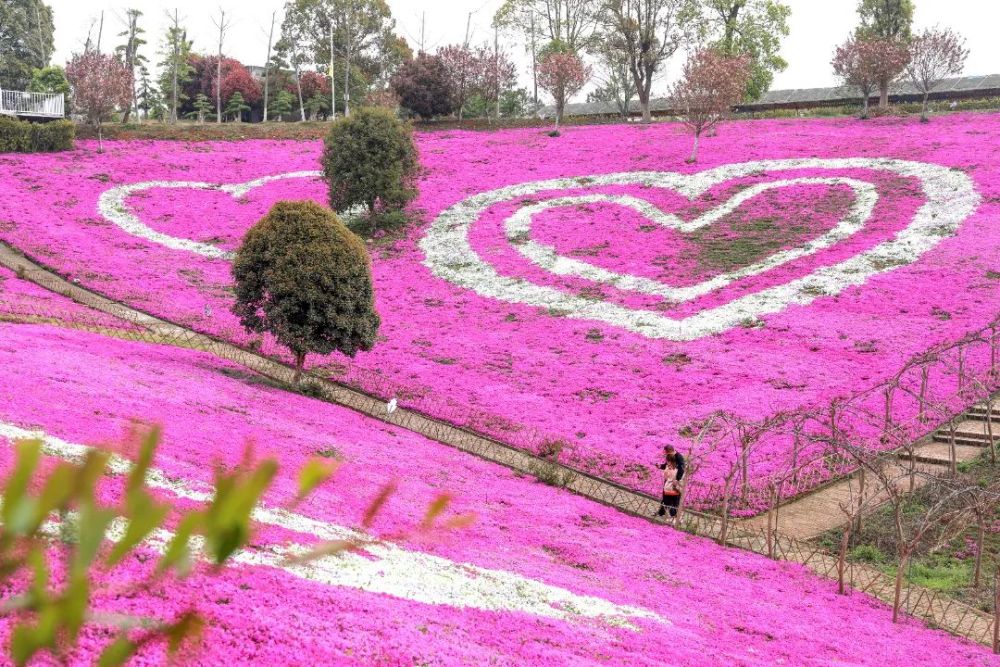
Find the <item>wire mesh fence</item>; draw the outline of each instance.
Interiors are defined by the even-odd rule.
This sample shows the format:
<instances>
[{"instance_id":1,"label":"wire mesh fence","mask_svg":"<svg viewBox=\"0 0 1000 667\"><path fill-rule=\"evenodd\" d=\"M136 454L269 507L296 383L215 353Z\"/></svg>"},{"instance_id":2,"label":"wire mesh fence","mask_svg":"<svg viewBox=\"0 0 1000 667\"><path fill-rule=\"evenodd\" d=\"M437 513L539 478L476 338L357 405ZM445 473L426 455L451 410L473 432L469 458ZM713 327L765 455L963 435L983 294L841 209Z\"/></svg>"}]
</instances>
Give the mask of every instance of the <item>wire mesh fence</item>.
<instances>
[{"instance_id":1,"label":"wire mesh fence","mask_svg":"<svg viewBox=\"0 0 1000 667\"><path fill-rule=\"evenodd\" d=\"M989 324L956 340L943 342L909 359L895 375L879 384L830 401L751 420L719 412L693 422L683 433L690 438L686 504L695 509L744 517L764 512L772 503L791 500L856 471L856 464L831 444L841 440L861 444L873 450L896 452L962 414L970 405L986 399L1000 389L1000 315ZM387 421L419 423L429 437L457 442L481 437L493 449L518 451L529 455L524 461L543 459L555 478L598 479L635 498L649 498L659 489L655 479L612 480L583 453L567 451L573 437L539 429L419 387L402 383L343 359L333 368L321 368L307 374L307 379L335 401ZM279 382L291 383L292 370L278 358L233 341L145 314L68 282L0 243L0 262L17 271L20 276L121 320L133 340L176 345L201 350L256 370ZM94 330L101 327L84 316L62 313L59 318L63 325ZM393 399L402 410L389 415L385 406ZM514 452L503 451L506 459L522 461ZM450 432L449 427L465 433L461 437ZM35 317L46 317L40 306Z\"/></svg>"}]
</instances>

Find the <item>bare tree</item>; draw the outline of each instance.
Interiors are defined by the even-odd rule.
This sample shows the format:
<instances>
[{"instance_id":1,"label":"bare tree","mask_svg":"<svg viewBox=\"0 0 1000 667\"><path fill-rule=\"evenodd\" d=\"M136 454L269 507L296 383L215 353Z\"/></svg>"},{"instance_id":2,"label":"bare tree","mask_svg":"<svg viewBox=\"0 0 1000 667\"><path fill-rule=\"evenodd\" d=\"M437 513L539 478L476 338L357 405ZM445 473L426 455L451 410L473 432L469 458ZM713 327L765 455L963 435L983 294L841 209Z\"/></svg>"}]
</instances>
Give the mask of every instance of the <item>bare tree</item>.
<instances>
[{"instance_id":1,"label":"bare tree","mask_svg":"<svg viewBox=\"0 0 1000 667\"><path fill-rule=\"evenodd\" d=\"M965 45L965 39L950 29L935 28L926 30L916 35L909 44L910 60L906 67L906 72L913 84L922 95L922 103L921 122L928 122L927 108L929 95L940 83L944 78L961 74L969 52Z\"/></svg>"},{"instance_id":2,"label":"bare tree","mask_svg":"<svg viewBox=\"0 0 1000 667\"><path fill-rule=\"evenodd\" d=\"M606 0L602 10L605 28L604 37L605 47L617 50L624 54L635 85L642 113L643 122L651 122L650 97L654 79L665 63L683 46L692 42L701 30L697 0Z\"/></svg>"},{"instance_id":3,"label":"bare tree","mask_svg":"<svg viewBox=\"0 0 1000 667\"><path fill-rule=\"evenodd\" d=\"M132 75L133 84L132 97L132 104L127 107L122 115L121 124L127 124L133 109L138 120L139 116L138 97L135 89L136 81L136 71L148 60L139 53L139 48L147 42L142 37L145 31L138 25L138 19L142 16L142 12L137 9L127 9L123 19L126 29L118 35L126 38L125 43L116 48L116 52Z\"/></svg>"},{"instance_id":4,"label":"bare tree","mask_svg":"<svg viewBox=\"0 0 1000 667\"><path fill-rule=\"evenodd\" d=\"M632 101L636 94L635 83L630 71L628 61L623 52L606 44L601 44L597 51L602 73L600 87L588 94L588 101L614 103L622 119L627 119Z\"/></svg>"},{"instance_id":5,"label":"bare tree","mask_svg":"<svg viewBox=\"0 0 1000 667\"><path fill-rule=\"evenodd\" d=\"M527 41L534 51L535 40L538 36L549 42L559 42L566 45L570 50L578 51L586 48L598 23L601 0L505 0L493 17L494 26L504 29L515 29L524 33Z\"/></svg>"},{"instance_id":6,"label":"bare tree","mask_svg":"<svg viewBox=\"0 0 1000 667\"><path fill-rule=\"evenodd\" d=\"M217 123L222 123L222 98L221 94L222 80L222 71L223 49L225 36L231 26L231 20L226 18L226 13L220 6L218 19L214 18L212 20L218 31L218 46L216 67L215 90L217 117Z\"/></svg>"},{"instance_id":7,"label":"bare tree","mask_svg":"<svg viewBox=\"0 0 1000 667\"><path fill-rule=\"evenodd\" d=\"M685 124L694 136L693 150L686 162L692 163L696 161L700 137L704 132L713 128L730 113L732 107L742 99L750 74L750 59L746 56L726 56L713 49L703 49L693 54L685 64L682 77L671 90L671 102L683 116Z\"/></svg>"}]
</instances>

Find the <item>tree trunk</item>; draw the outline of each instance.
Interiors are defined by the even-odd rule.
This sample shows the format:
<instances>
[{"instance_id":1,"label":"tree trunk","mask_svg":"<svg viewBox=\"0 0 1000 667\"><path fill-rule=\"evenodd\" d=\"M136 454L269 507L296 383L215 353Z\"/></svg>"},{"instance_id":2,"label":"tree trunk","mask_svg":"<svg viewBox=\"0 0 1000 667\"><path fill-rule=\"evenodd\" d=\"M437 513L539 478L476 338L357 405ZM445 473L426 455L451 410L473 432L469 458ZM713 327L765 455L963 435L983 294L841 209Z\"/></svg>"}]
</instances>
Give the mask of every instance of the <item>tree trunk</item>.
<instances>
[{"instance_id":1,"label":"tree trunk","mask_svg":"<svg viewBox=\"0 0 1000 667\"><path fill-rule=\"evenodd\" d=\"M651 116L649 96L640 93L639 98L642 117L642 123L647 124L651 123Z\"/></svg>"},{"instance_id":2,"label":"tree trunk","mask_svg":"<svg viewBox=\"0 0 1000 667\"><path fill-rule=\"evenodd\" d=\"M217 62L216 81L216 96L217 118L217 123L222 124L221 86L221 38L220 41L220 49Z\"/></svg>"},{"instance_id":3,"label":"tree trunk","mask_svg":"<svg viewBox=\"0 0 1000 667\"><path fill-rule=\"evenodd\" d=\"M263 113L263 122L268 122L269 118L268 110L269 98L269 93L270 63L273 38L273 32L275 20L275 14L273 11L268 41L267 58L265 62L264 82Z\"/></svg>"},{"instance_id":4,"label":"tree trunk","mask_svg":"<svg viewBox=\"0 0 1000 667\"><path fill-rule=\"evenodd\" d=\"M329 74L331 86L331 110L330 115L331 121L336 120L336 76L333 33L333 25L331 20L330 24L329 39L330 63Z\"/></svg>"},{"instance_id":5,"label":"tree trunk","mask_svg":"<svg viewBox=\"0 0 1000 667\"><path fill-rule=\"evenodd\" d=\"M899 614L902 601L902 591L903 581L908 563L909 557L909 553L901 555L895 580L895 587L893 607L893 614L892 621L894 624L899 622Z\"/></svg>"},{"instance_id":6,"label":"tree trunk","mask_svg":"<svg viewBox=\"0 0 1000 667\"><path fill-rule=\"evenodd\" d=\"M296 80L297 94L300 107L300 117L301 121L305 121L306 119L303 99L302 92L300 74L298 68L296 68L295 77L296 75Z\"/></svg>"},{"instance_id":7,"label":"tree trunk","mask_svg":"<svg viewBox=\"0 0 1000 667\"><path fill-rule=\"evenodd\" d=\"M985 514L977 511L977 548L974 567L973 586L977 591L981 585L982 557L985 533Z\"/></svg>"},{"instance_id":8,"label":"tree trunk","mask_svg":"<svg viewBox=\"0 0 1000 667\"><path fill-rule=\"evenodd\" d=\"M697 160L697 154L699 145L700 133L695 131L692 151L690 155L686 161L688 163L695 163Z\"/></svg>"},{"instance_id":9,"label":"tree trunk","mask_svg":"<svg viewBox=\"0 0 1000 667\"><path fill-rule=\"evenodd\" d=\"M880 81L880 100L879 104L880 108L888 108L889 104L889 81Z\"/></svg>"},{"instance_id":10,"label":"tree trunk","mask_svg":"<svg viewBox=\"0 0 1000 667\"><path fill-rule=\"evenodd\" d=\"M98 153L103 153L103 145L102 128L102 124L99 118L97 124L98 135L99 143Z\"/></svg>"},{"instance_id":11,"label":"tree trunk","mask_svg":"<svg viewBox=\"0 0 1000 667\"><path fill-rule=\"evenodd\" d=\"M922 102L921 121L925 123L929 121L928 110L928 102L929 92L925 92L923 96Z\"/></svg>"},{"instance_id":12,"label":"tree trunk","mask_svg":"<svg viewBox=\"0 0 1000 667\"><path fill-rule=\"evenodd\" d=\"M344 116L349 118L350 112L350 78L351 56L351 38L352 40L350 17L348 19L344 45L345 51L345 61L344 90L343 94L344 98Z\"/></svg>"},{"instance_id":13,"label":"tree trunk","mask_svg":"<svg viewBox=\"0 0 1000 667\"><path fill-rule=\"evenodd\" d=\"M862 111L861 115L861 119L869 119L870 91L866 91L862 94L864 95Z\"/></svg>"},{"instance_id":14,"label":"tree trunk","mask_svg":"<svg viewBox=\"0 0 1000 667\"><path fill-rule=\"evenodd\" d=\"M295 358L295 366L293 378L293 385L297 387L300 385L306 354L305 352L294 352Z\"/></svg>"},{"instance_id":15,"label":"tree trunk","mask_svg":"<svg viewBox=\"0 0 1000 667\"><path fill-rule=\"evenodd\" d=\"M995 579L993 631L993 653L1000 656L1000 564L997 565Z\"/></svg>"},{"instance_id":16,"label":"tree trunk","mask_svg":"<svg viewBox=\"0 0 1000 667\"><path fill-rule=\"evenodd\" d=\"M848 522L846 526L842 537L838 554L837 571L838 569L838 593L841 595L847 595L845 578L846 566L846 560L851 534L851 524L854 522Z\"/></svg>"}]
</instances>

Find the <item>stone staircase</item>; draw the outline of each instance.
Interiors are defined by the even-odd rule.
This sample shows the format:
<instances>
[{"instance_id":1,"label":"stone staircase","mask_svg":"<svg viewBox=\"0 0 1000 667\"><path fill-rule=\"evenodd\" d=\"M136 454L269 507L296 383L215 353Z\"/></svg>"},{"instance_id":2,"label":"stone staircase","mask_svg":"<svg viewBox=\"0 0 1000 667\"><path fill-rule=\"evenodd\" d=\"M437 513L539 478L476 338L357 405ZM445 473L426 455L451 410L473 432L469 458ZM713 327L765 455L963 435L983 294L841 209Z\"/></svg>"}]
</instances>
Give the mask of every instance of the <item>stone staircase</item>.
<instances>
[{"instance_id":1,"label":"stone staircase","mask_svg":"<svg viewBox=\"0 0 1000 667\"><path fill-rule=\"evenodd\" d=\"M991 437L994 444L1000 442L1000 398L992 398L992 404L988 410L985 402L973 406L961 417L956 420L954 435L957 462L975 458L991 445ZM938 429L933 435L931 443L917 450L918 462L926 455L928 463L941 461L946 465L950 462L949 451L952 436L951 429L946 425Z\"/></svg>"}]
</instances>

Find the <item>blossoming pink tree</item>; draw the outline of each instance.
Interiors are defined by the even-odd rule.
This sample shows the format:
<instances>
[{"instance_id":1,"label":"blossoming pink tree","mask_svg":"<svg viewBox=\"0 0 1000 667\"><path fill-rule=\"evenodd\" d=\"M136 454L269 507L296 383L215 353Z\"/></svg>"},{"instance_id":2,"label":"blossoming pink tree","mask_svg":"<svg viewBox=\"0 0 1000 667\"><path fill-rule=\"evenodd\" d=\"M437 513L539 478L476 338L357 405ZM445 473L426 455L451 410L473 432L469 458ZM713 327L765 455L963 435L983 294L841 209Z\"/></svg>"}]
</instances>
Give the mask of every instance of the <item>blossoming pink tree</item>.
<instances>
[{"instance_id":1,"label":"blossoming pink tree","mask_svg":"<svg viewBox=\"0 0 1000 667\"><path fill-rule=\"evenodd\" d=\"M923 94L921 118L922 122L928 122L927 107L929 94L937 87L944 78L961 74L969 51L965 46L965 39L950 29L933 28L926 30L914 37L910 45L910 60L906 67L906 72L913 84Z\"/></svg>"},{"instance_id":2,"label":"blossoming pink tree","mask_svg":"<svg viewBox=\"0 0 1000 667\"><path fill-rule=\"evenodd\" d=\"M674 104L683 116L685 124L694 135L694 145L687 162L696 162L700 136L718 124L742 98L750 75L750 59L745 56L726 56L713 49L704 49L693 54L685 64L682 77L673 88L671 97Z\"/></svg>"},{"instance_id":3,"label":"blossoming pink tree","mask_svg":"<svg viewBox=\"0 0 1000 667\"><path fill-rule=\"evenodd\" d=\"M571 51L553 49L544 55L538 66L538 84L555 99L556 111L556 130L561 122L567 101L579 92L590 78L590 68L584 64L580 56Z\"/></svg>"},{"instance_id":4,"label":"blossoming pink tree","mask_svg":"<svg viewBox=\"0 0 1000 667\"><path fill-rule=\"evenodd\" d=\"M857 88L863 97L862 119L867 118L869 114L869 104L872 94L884 83L896 79L905 69L910 58L909 49L901 42L888 40L852 38L837 48L832 63L835 74L848 86Z\"/></svg>"},{"instance_id":5,"label":"blossoming pink tree","mask_svg":"<svg viewBox=\"0 0 1000 667\"><path fill-rule=\"evenodd\" d=\"M473 92L478 69L475 54L466 44L456 44L447 46L438 50L437 54L444 66L451 83L453 101L456 108L459 121L462 121L464 108Z\"/></svg>"},{"instance_id":6,"label":"blossoming pink tree","mask_svg":"<svg viewBox=\"0 0 1000 667\"><path fill-rule=\"evenodd\" d=\"M73 90L73 103L75 108L84 115L88 123L95 125L98 130L99 152L103 152L102 133L102 121L119 108L127 108L132 100L133 80L132 73L116 56L89 51L82 54L74 55L66 67L66 76Z\"/></svg>"},{"instance_id":7,"label":"blossoming pink tree","mask_svg":"<svg viewBox=\"0 0 1000 667\"><path fill-rule=\"evenodd\" d=\"M486 44L477 49L475 56L477 67L476 91L481 96L487 107L487 116L494 110L498 119L500 114L499 101L504 92L515 86L517 79L517 68L506 52L501 50L497 47L492 48Z\"/></svg>"}]
</instances>

